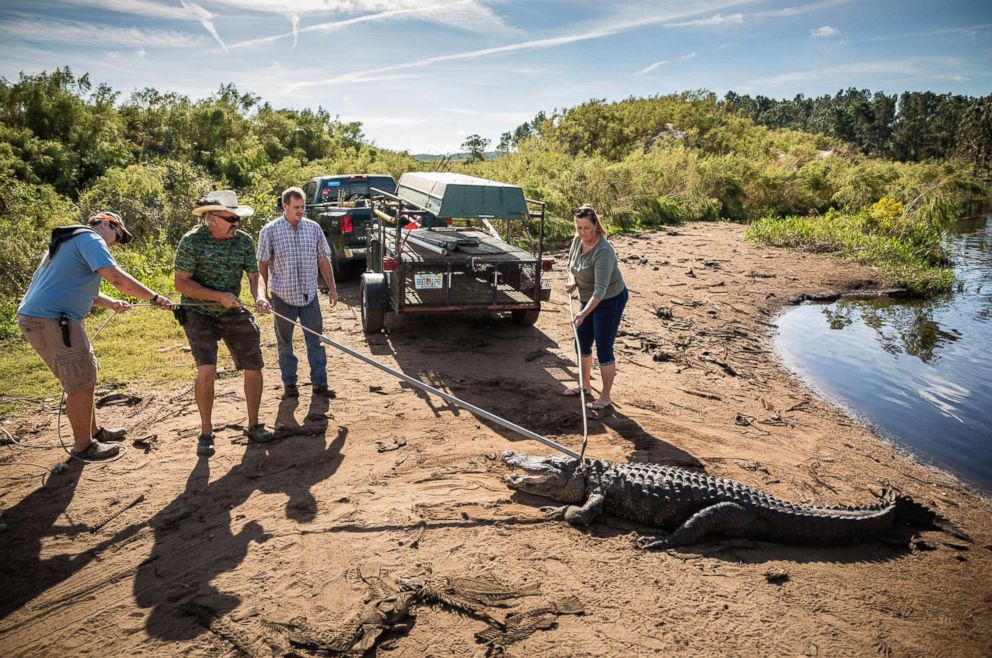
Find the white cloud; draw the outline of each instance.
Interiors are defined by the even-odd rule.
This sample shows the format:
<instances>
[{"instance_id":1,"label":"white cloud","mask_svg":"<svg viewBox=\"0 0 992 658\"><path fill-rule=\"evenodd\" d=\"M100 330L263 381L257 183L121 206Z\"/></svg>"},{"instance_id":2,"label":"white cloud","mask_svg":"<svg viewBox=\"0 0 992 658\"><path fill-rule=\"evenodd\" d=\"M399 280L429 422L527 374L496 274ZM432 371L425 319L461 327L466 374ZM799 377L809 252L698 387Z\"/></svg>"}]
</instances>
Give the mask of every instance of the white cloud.
<instances>
[{"instance_id":1,"label":"white cloud","mask_svg":"<svg viewBox=\"0 0 992 658\"><path fill-rule=\"evenodd\" d=\"M654 25L665 27L678 25L676 20L682 16L671 15L669 16L654 16L632 21L608 25L576 34L526 41L500 46L431 57L399 64L344 74L327 79L294 83L287 86L286 91L290 91L304 87L333 85L351 82L354 77L413 68L420 68L443 62L475 59L493 55L527 50L549 48L611 36L639 28ZM694 15L698 11L689 11L682 15Z\"/></svg>"},{"instance_id":2,"label":"white cloud","mask_svg":"<svg viewBox=\"0 0 992 658\"><path fill-rule=\"evenodd\" d=\"M837 35L841 32L835 27L825 25L810 31L810 36L817 38L823 38Z\"/></svg>"},{"instance_id":3,"label":"white cloud","mask_svg":"<svg viewBox=\"0 0 992 658\"><path fill-rule=\"evenodd\" d=\"M359 117L342 117L339 119L343 122L357 121L362 123L363 129L367 128L386 127L398 127L419 126L428 123L429 119L425 117L399 117L377 116L363 116Z\"/></svg>"},{"instance_id":4,"label":"white cloud","mask_svg":"<svg viewBox=\"0 0 992 658\"><path fill-rule=\"evenodd\" d=\"M874 75L878 74L891 75L916 75L923 72L919 62L911 60L901 60L891 61L887 60L840 65L802 71L789 72L766 78L753 80L751 84L760 84L773 86L793 82L798 82L838 75L847 76Z\"/></svg>"},{"instance_id":5,"label":"white cloud","mask_svg":"<svg viewBox=\"0 0 992 658\"><path fill-rule=\"evenodd\" d=\"M329 32L367 22L373 22L393 19L423 12L428 9L395 9L342 20L320 23L303 27L287 33L282 33L235 43L229 47L234 48L244 48L273 43L289 37L298 37L299 33L320 32ZM437 8L437 5L431 5L429 9Z\"/></svg>"},{"instance_id":6,"label":"white cloud","mask_svg":"<svg viewBox=\"0 0 992 658\"><path fill-rule=\"evenodd\" d=\"M453 2L443 2L439 0L400 0L389 4L389 9L383 9L384 3L365 0L357 0L353 2L310 0L300 3L290 0L218 0L226 4L246 10L264 11L281 15L292 23L292 31L236 43L231 46L241 48L271 43L291 37L296 45L299 34L313 32L327 32L362 23L409 18L442 25L464 31L491 34L508 34L516 32L498 16L475 0L457 0ZM343 14L369 12L354 17L299 27L299 16L309 17L334 13Z\"/></svg>"},{"instance_id":7,"label":"white cloud","mask_svg":"<svg viewBox=\"0 0 992 658\"><path fill-rule=\"evenodd\" d=\"M906 38L913 38L946 34L962 33L970 37L976 36L980 31L992 28L992 23L988 23L978 25L963 27L941 29L928 31L882 35L859 40L863 42L872 42L894 40Z\"/></svg>"},{"instance_id":8,"label":"white cloud","mask_svg":"<svg viewBox=\"0 0 992 658\"><path fill-rule=\"evenodd\" d=\"M732 24L743 24L744 20L744 16L741 12L725 16L720 14L704 19L698 19L669 24L668 27L708 27Z\"/></svg>"},{"instance_id":9,"label":"white cloud","mask_svg":"<svg viewBox=\"0 0 992 658\"><path fill-rule=\"evenodd\" d=\"M522 123L531 121L537 113L535 110L531 112L491 112L484 114L490 120L506 124L513 124L518 125Z\"/></svg>"},{"instance_id":10,"label":"white cloud","mask_svg":"<svg viewBox=\"0 0 992 658\"><path fill-rule=\"evenodd\" d=\"M654 63L636 72L636 74L647 74L661 67L674 62L683 61L694 59L697 55L694 51L676 58L668 60L662 60Z\"/></svg>"},{"instance_id":11,"label":"white cloud","mask_svg":"<svg viewBox=\"0 0 992 658\"><path fill-rule=\"evenodd\" d=\"M751 16L758 17L784 17L793 16L829 8L839 5L848 4L854 0L823 0L820 2L815 2L800 6L788 7L776 10L768 10L751 14Z\"/></svg>"},{"instance_id":12,"label":"white cloud","mask_svg":"<svg viewBox=\"0 0 992 658\"><path fill-rule=\"evenodd\" d=\"M213 24L213 14L199 5L192 2L188 3L183 0L176 2L155 2L151 0L62 0L62 2L72 5L88 7L149 18L158 18L199 22L221 47L226 52L227 48Z\"/></svg>"},{"instance_id":13,"label":"white cloud","mask_svg":"<svg viewBox=\"0 0 992 658\"><path fill-rule=\"evenodd\" d=\"M186 10L176 3L168 3L154 2L150 0L60 0L65 4L90 7L122 13L148 17L185 20L190 18Z\"/></svg>"},{"instance_id":14,"label":"white cloud","mask_svg":"<svg viewBox=\"0 0 992 658\"><path fill-rule=\"evenodd\" d=\"M51 19L40 21L34 18L7 20L0 22L0 33L7 41L29 41L59 44L94 44L102 47L119 48L184 48L202 46L203 41L201 37L177 31L149 29Z\"/></svg>"},{"instance_id":15,"label":"white cloud","mask_svg":"<svg viewBox=\"0 0 992 658\"><path fill-rule=\"evenodd\" d=\"M184 0L179 0L181 6L189 12L196 19L221 47L227 53L228 49L215 27L213 21L213 15L201 6L193 2L188 3Z\"/></svg>"}]
</instances>

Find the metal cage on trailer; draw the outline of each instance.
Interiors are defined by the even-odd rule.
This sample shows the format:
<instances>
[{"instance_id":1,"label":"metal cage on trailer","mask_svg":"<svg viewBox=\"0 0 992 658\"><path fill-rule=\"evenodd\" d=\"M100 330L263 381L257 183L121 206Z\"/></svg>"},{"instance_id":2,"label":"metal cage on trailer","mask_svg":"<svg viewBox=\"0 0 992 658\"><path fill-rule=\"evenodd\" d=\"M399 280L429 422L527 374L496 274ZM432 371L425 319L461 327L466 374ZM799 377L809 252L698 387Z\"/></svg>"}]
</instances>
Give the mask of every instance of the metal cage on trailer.
<instances>
[{"instance_id":1,"label":"metal cage on trailer","mask_svg":"<svg viewBox=\"0 0 992 658\"><path fill-rule=\"evenodd\" d=\"M543 258L545 213L545 203L526 198L521 187L465 175L443 172L403 173L395 194L373 189L372 207L375 220L367 235L367 269L361 280L361 318L366 334L381 331L386 313L509 312L516 324L533 325L539 317L541 302L550 299L550 288L544 286L543 273L551 269L552 260ZM496 226L504 228L502 236Z\"/></svg>"}]
</instances>

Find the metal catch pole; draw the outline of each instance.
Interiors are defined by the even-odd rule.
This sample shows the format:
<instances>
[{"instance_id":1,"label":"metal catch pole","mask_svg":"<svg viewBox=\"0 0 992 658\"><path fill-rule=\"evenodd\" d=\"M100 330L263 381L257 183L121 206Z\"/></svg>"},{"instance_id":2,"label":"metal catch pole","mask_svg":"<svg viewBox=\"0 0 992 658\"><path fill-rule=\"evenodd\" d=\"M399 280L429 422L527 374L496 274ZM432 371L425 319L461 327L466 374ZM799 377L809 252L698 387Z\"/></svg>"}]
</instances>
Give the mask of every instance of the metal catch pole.
<instances>
[{"instance_id":1,"label":"metal catch pole","mask_svg":"<svg viewBox=\"0 0 992 658\"><path fill-rule=\"evenodd\" d=\"M483 409L424 383L412 377L383 364L325 336L314 331L291 319L272 310L273 315L291 323L316 336L323 342L365 363L381 370L419 389L432 394L465 409L477 416L484 418L525 437L542 443L570 457L581 458L578 453L556 442L493 414Z\"/></svg>"},{"instance_id":2,"label":"metal catch pole","mask_svg":"<svg viewBox=\"0 0 992 658\"><path fill-rule=\"evenodd\" d=\"M583 441L580 455L580 459L584 459L584 455L588 444L588 427L586 397L585 393L588 383L584 381L582 363L582 358L577 329L574 323L574 313L572 303L573 297L571 292L568 297L568 303L570 319L570 325L572 330L578 366L579 395L582 410L583 426Z\"/></svg>"}]
</instances>

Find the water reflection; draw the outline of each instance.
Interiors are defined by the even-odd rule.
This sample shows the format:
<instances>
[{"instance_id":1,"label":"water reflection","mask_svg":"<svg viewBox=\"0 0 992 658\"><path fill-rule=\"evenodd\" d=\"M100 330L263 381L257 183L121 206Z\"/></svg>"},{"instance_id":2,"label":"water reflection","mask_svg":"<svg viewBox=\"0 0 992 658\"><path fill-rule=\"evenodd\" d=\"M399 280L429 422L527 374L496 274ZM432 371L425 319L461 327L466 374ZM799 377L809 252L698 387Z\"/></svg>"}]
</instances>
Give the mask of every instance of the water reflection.
<instances>
[{"instance_id":1,"label":"water reflection","mask_svg":"<svg viewBox=\"0 0 992 658\"><path fill-rule=\"evenodd\" d=\"M925 363L930 363L938 356L934 353L946 343L958 340L961 334L953 328L943 329L934 316L941 309L940 304L945 302L894 302L890 300L859 300L855 301L844 301L821 307L830 329L841 330L858 320L875 331L877 339L883 350L894 356L904 354L918 358Z\"/></svg>"},{"instance_id":2,"label":"water reflection","mask_svg":"<svg viewBox=\"0 0 992 658\"><path fill-rule=\"evenodd\" d=\"M948 238L945 245L955 264L956 292L924 301L844 300L828 305L805 305L792 310L782 317L776 347L786 362L824 396L852 410L899 443L989 489L992 484L992 389L992 218L961 225L961 232Z\"/></svg>"}]
</instances>

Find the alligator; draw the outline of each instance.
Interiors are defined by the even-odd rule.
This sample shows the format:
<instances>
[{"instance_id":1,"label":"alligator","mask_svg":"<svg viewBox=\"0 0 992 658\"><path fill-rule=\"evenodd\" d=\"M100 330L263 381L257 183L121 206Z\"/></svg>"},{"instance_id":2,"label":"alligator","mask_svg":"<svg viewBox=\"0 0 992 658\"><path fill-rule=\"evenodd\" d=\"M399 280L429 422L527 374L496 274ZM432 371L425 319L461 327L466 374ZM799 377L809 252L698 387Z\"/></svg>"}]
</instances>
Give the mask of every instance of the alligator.
<instances>
[{"instance_id":1,"label":"alligator","mask_svg":"<svg viewBox=\"0 0 992 658\"><path fill-rule=\"evenodd\" d=\"M655 464L624 464L592 459L581 462L576 458L542 457L508 451L502 456L505 464L527 471L527 475L508 474L504 480L510 488L568 504L541 508L548 518L564 520L574 525L588 525L604 512L642 525L672 530L668 533L638 537L637 545L646 549L670 549L694 544L713 538L745 538L789 544L826 545L852 544L882 538L893 530L898 520L925 528L942 530L966 541L972 541L946 519L908 497L899 495L874 505L818 507L789 503L733 480L719 478L678 467Z\"/></svg>"}]
</instances>

